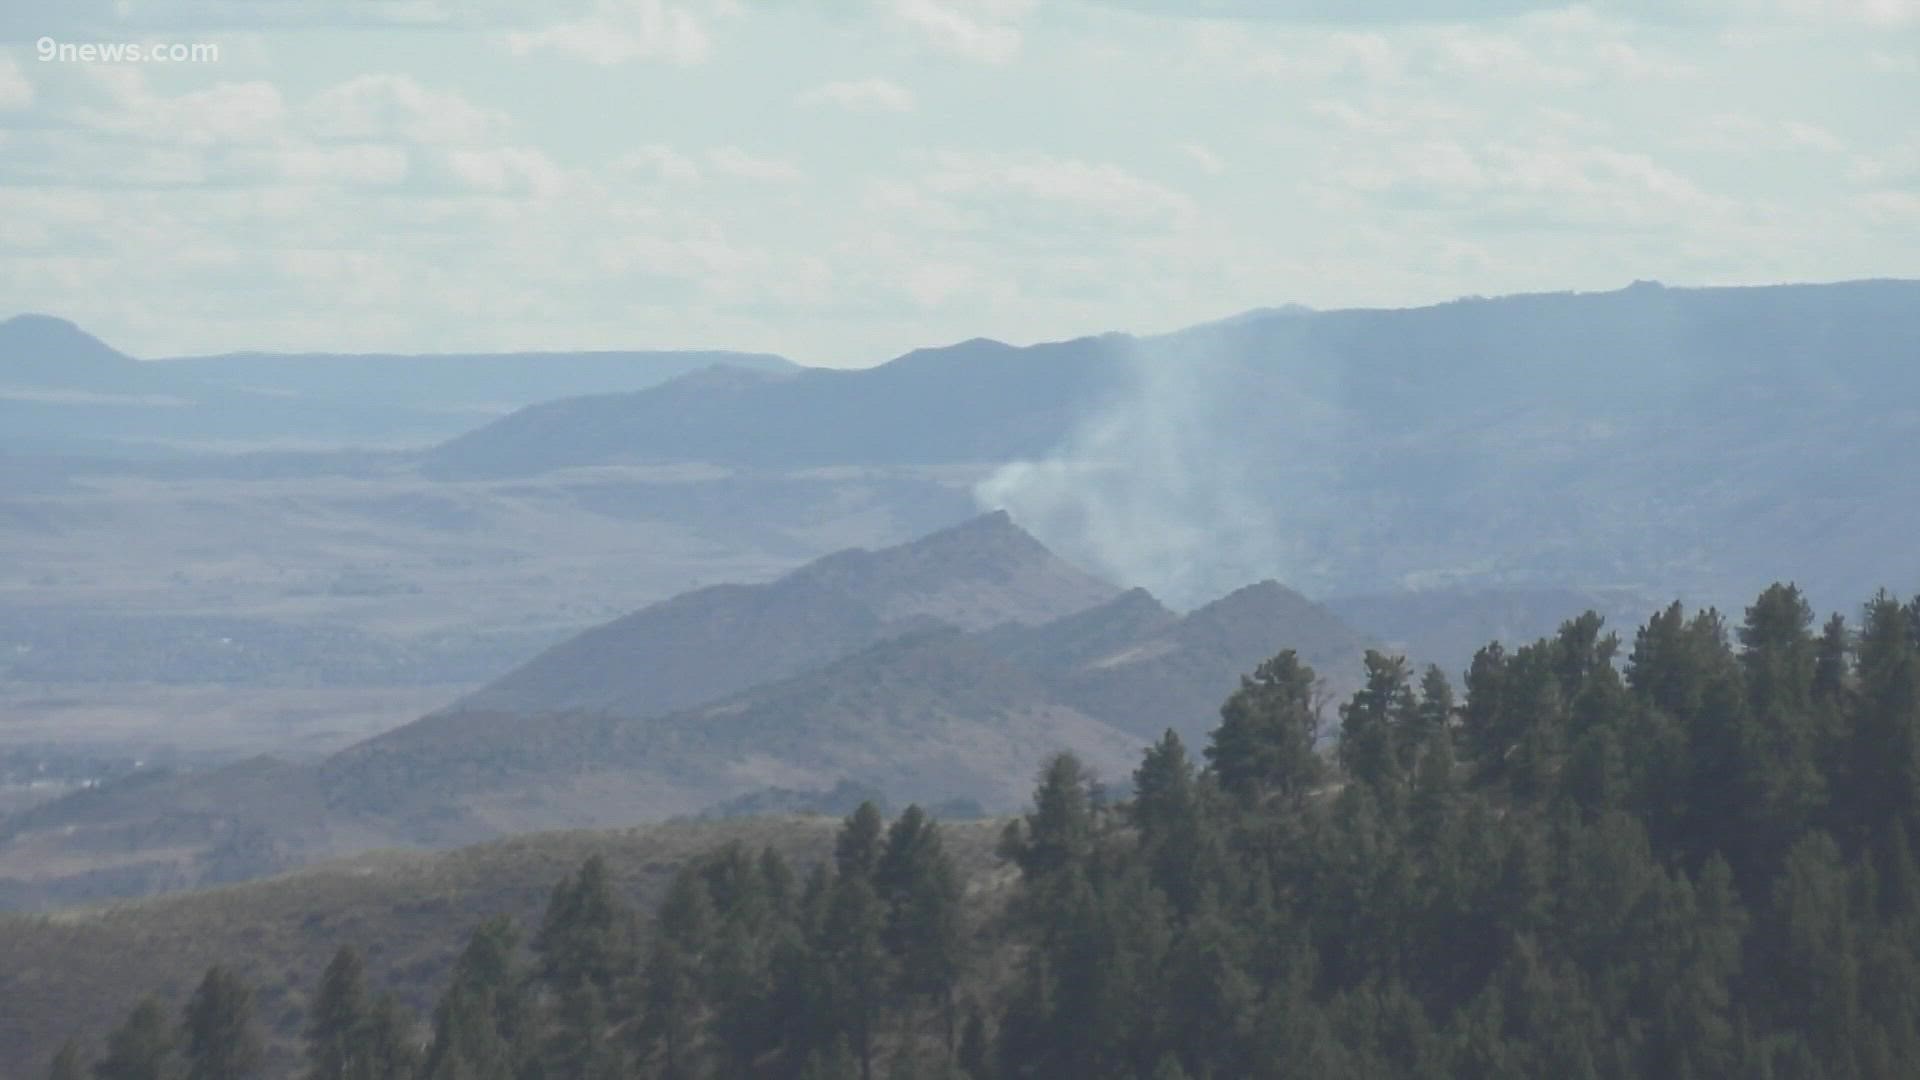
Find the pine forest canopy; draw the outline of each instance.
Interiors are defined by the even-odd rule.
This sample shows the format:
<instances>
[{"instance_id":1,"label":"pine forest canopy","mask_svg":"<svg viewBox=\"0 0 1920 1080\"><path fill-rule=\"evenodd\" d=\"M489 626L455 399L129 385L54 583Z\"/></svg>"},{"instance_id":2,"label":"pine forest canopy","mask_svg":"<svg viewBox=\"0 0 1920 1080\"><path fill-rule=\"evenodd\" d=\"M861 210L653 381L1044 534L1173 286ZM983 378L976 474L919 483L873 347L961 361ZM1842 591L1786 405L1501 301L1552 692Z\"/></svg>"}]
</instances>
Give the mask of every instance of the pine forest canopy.
<instances>
[{"instance_id":1,"label":"pine forest canopy","mask_svg":"<svg viewBox=\"0 0 1920 1080\"><path fill-rule=\"evenodd\" d=\"M656 912L634 911L596 857L554 888L541 924L528 936L499 919L475 929L429 1017L416 1020L372 986L352 948L333 958L305 1013L303 1075L317 1078L752 1077L1140 1077L1882 1077L1920 1058L1920 634L1920 602L1876 594L1854 627L1838 615L1819 626L1799 589L1776 584L1734 621L1717 611L1660 610L1625 643L1590 612L1533 644L1480 650L1457 697L1445 674L1370 651L1359 690L1328 715L1311 668L1284 651L1244 678L1197 756L1171 731L1144 754L1123 800L1069 754L1045 762L1028 812L1007 824L998 849L1006 871L963 882L932 819L912 807L889 824L870 803L846 818L828 859L798 868L777 851L728 846L682 865ZM150 998L100 1044L61 1048L52 1075L123 1077L261 1077L263 1026L242 980L216 965L178 1014ZM1314 752L1317 733L1337 723L1334 754Z\"/></svg>"}]
</instances>

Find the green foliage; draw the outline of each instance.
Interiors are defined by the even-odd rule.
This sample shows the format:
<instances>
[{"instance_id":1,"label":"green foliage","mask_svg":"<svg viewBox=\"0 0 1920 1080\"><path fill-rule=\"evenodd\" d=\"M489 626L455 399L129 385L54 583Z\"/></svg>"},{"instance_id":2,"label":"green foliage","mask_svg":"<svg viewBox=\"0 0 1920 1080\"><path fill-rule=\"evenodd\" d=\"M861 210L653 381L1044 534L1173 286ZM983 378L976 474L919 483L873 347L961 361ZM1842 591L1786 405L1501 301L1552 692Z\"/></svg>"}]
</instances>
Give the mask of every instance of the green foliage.
<instances>
[{"instance_id":1,"label":"green foliage","mask_svg":"<svg viewBox=\"0 0 1920 1080\"><path fill-rule=\"evenodd\" d=\"M349 1080L361 1071L361 1055L370 1019L364 964L359 952L351 946L343 946L330 962L323 975L319 990L309 1011L307 1034L309 1069L308 1080Z\"/></svg>"},{"instance_id":2,"label":"green foliage","mask_svg":"<svg viewBox=\"0 0 1920 1080\"><path fill-rule=\"evenodd\" d=\"M140 1001L123 1024L108 1036L105 1055L92 1069L97 1080L166 1080L174 1074L176 1061L174 1033L167 1019L166 1007L156 998L148 997Z\"/></svg>"},{"instance_id":3,"label":"green foliage","mask_svg":"<svg viewBox=\"0 0 1920 1080\"><path fill-rule=\"evenodd\" d=\"M423 1068L427 1080L509 1080L529 1058L529 1020L518 950L519 934L510 921L496 918L478 926L455 965L449 987L435 1010L433 1036Z\"/></svg>"},{"instance_id":4,"label":"green foliage","mask_svg":"<svg viewBox=\"0 0 1920 1080\"><path fill-rule=\"evenodd\" d=\"M1260 666L1226 704L1200 767L1171 730L1142 756L1129 802L1112 806L1081 762L1064 753L1043 764L1029 813L1007 824L997 850L1011 870L962 883L941 828L916 806L889 824L870 803L849 816L802 886L781 855L732 844L685 863L644 926L596 859L556 886L527 957L504 920L477 929L435 1009L433 1043L416 1071L406 1022L388 997L370 1004L363 964L344 949L323 975L307 1021L310 1074L316 1078L860 1078L1399 1076L1624 1078L1733 1076L1855 1078L1902 1075L1920 1054L1920 606L1882 594L1866 605L1857 641L1837 617L1815 634L1812 611L1791 584L1767 589L1732 629L1717 612L1655 612L1617 668L1618 639L1589 613L1537 643L1480 650L1457 702L1444 675L1370 652L1363 687L1340 711L1343 738L1330 763L1319 758L1313 673L1287 652ZM247 1076L246 989L218 968L201 985L180 1035L193 1076ZM98 1077L172 1078L176 1036L151 1000L109 1037Z\"/></svg>"},{"instance_id":5,"label":"green foliage","mask_svg":"<svg viewBox=\"0 0 1920 1080\"><path fill-rule=\"evenodd\" d=\"M62 1046L51 1061L49 1072L49 1080L82 1080L85 1074L81 1061L81 1052L77 1040L69 1039Z\"/></svg>"},{"instance_id":6,"label":"green foliage","mask_svg":"<svg viewBox=\"0 0 1920 1080\"><path fill-rule=\"evenodd\" d=\"M1215 730L1205 755L1224 790L1243 801L1256 802L1270 794L1288 797L1302 795L1319 781L1323 767L1314 747L1320 724L1320 712L1315 699L1315 673L1291 650L1286 650L1258 667L1221 708L1221 724Z\"/></svg>"},{"instance_id":7,"label":"green foliage","mask_svg":"<svg viewBox=\"0 0 1920 1080\"><path fill-rule=\"evenodd\" d=\"M240 1080L257 1075L264 1061L264 1044L253 1015L252 992L237 976L222 966L211 967L185 1007L183 1039L186 1062L185 1080Z\"/></svg>"}]
</instances>

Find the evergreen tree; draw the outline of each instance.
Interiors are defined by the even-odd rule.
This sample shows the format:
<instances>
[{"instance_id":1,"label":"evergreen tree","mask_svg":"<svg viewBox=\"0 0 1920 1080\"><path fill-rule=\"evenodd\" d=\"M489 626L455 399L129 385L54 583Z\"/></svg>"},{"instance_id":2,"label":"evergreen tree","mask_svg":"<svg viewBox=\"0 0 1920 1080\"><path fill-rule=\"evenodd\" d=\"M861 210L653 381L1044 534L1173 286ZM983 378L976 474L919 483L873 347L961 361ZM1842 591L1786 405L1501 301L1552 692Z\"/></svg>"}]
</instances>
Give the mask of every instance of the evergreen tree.
<instances>
[{"instance_id":1,"label":"evergreen tree","mask_svg":"<svg viewBox=\"0 0 1920 1080\"><path fill-rule=\"evenodd\" d=\"M86 1074L81 1062L81 1052L78 1042L69 1038L52 1059L49 1072L49 1080L81 1080Z\"/></svg>"},{"instance_id":2,"label":"evergreen tree","mask_svg":"<svg viewBox=\"0 0 1920 1080\"><path fill-rule=\"evenodd\" d=\"M702 962L713 933L715 917L706 884L698 872L690 868L677 874L656 917L642 983L640 1023L635 1028L640 1056L662 1080L681 1080L700 1075L704 1051L699 1019L706 1007Z\"/></svg>"},{"instance_id":3,"label":"evergreen tree","mask_svg":"<svg viewBox=\"0 0 1920 1080\"><path fill-rule=\"evenodd\" d=\"M1419 705L1410 685L1406 659L1369 649L1364 656L1365 684L1342 709L1342 735L1339 750L1340 763L1350 777L1378 788L1403 784L1409 766Z\"/></svg>"},{"instance_id":4,"label":"evergreen tree","mask_svg":"<svg viewBox=\"0 0 1920 1080\"><path fill-rule=\"evenodd\" d=\"M1244 801L1257 802L1269 795L1288 797L1304 794L1320 781L1321 763L1314 746L1320 727L1320 713L1315 700L1316 675L1292 650L1286 650L1260 665L1222 707L1222 723L1214 730L1205 754L1224 791Z\"/></svg>"},{"instance_id":5,"label":"evergreen tree","mask_svg":"<svg viewBox=\"0 0 1920 1080\"><path fill-rule=\"evenodd\" d=\"M1182 918L1194 911L1225 859L1218 829L1214 826L1210 805L1218 794L1195 770L1178 735L1169 729L1159 743L1148 750L1134 776L1134 795L1130 816L1139 833L1141 850L1153 883L1166 895Z\"/></svg>"},{"instance_id":6,"label":"evergreen tree","mask_svg":"<svg viewBox=\"0 0 1920 1080\"><path fill-rule=\"evenodd\" d=\"M591 986L602 999L612 993L620 977L634 966L631 914L614 895L604 858L597 855L588 858L575 876L556 885L531 948L538 958L536 975L561 996L583 984Z\"/></svg>"},{"instance_id":7,"label":"evergreen tree","mask_svg":"<svg viewBox=\"0 0 1920 1080\"><path fill-rule=\"evenodd\" d=\"M888 830L886 848L875 874L875 884L888 911L882 940L893 962L898 990L907 997L932 1002L939 1010L944 1042L949 1056L954 1051L956 1039L955 993L961 973L964 946L961 912L962 891L957 872L945 851L939 827L916 806L910 806Z\"/></svg>"},{"instance_id":8,"label":"evergreen tree","mask_svg":"<svg viewBox=\"0 0 1920 1080\"><path fill-rule=\"evenodd\" d=\"M1437 665L1429 665L1423 673L1416 716L1419 730L1415 743L1423 742L1437 734L1445 734L1450 730L1455 716L1456 706L1453 688L1444 671Z\"/></svg>"},{"instance_id":9,"label":"evergreen tree","mask_svg":"<svg viewBox=\"0 0 1920 1080\"><path fill-rule=\"evenodd\" d=\"M874 1045L887 987L892 978L892 963L884 943L888 913L871 880L859 874L843 873L835 876L820 944L820 956L828 967L835 1027L846 1036L857 1059L861 1080L872 1080Z\"/></svg>"},{"instance_id":10,"label":"evergreen tree","mask_svg":"<svg viewBox=\"0 0 1920 1080\"><path fill-rule=\"evenodd\" d=\"M182 1031L186 1062L186 1080L243 1080L256 1075L264 1062L264 1042L253 1018L251 990L233 973L218 965L210 968L186 1006Z\"/></svg>"},{"instance_id":11,"label":"evergreen tree","mask_svg":"<svg viewBox=\"0 0 1920 1080\"><path fill-rule=\"evenodd\" d=\"M511 1080L529 1057L527 1012L522 994L523 979L518 958L519 934L510 920L501 916L478 926L456 963L450 984L435 1010L434 1033L423 1067L427 1080L452 1080L457 1077L475 1080Z\"/></svg>"},{"instance_id":12,"label":"evergreen tree","mask_svg":"<svg viewBox=\"0 0 1920 1080\"><path fill-rule=\"evenodd\" d=\"M167 1080L175 1074L175 1038L164 1007L157 998L147 997L139 1002L122 1025L107 1037L105 1056L93 1066L93 1075L100 1080Z\"/></svg>"},{"instance_id":13,"label":"evergreen tree","mask_svg":"<svg viewBox=\"0 0 1920 1080\"><path fill-rule=\"evenodd\" d=\"M412 1034L413 1020L397 997L389 992L375 999L363 1026L353 1071L348 1074L351 1080L412 1080L419 1073L421 1062L420 1049Z\"/></svg>"},{"instance_id":14,"label":"evergreen tree","mask_svg":"<svg viewBox=\"0 0 1920 1080\"><path fill-rule=\"evenodd\" d=\"M968 1010L968 1016L963 1026L956 1057L957 1064L961 1073L970 1080L992 1080L997 1074L993 1066L994 1052L983 1015L977 1008Z\"/></svg>"},{"instance_id":15,"label":"evergreen tree","mask_svg":"<svg viewBox=\"0 0 1920 1080\"><path fill-rule=\"evenodd\" d=\"M1911 836L1920 830L1920 640L1914 636L1911 617L1897 599L1883 591L1867 605L1858 644L1858 694L1850 733L1845 815L1851 841L1860 842L1884 822L1897 819Z\"/></svg>"},{"instance_id":16,"label":"evergreen tree","mask_svg":"<svg viewBox=\"0 0 1920 1080\"><path fill-rule=\"evenodd\" d=\"M1816 700L1837 705L1845 692L1850 673L1851 639L1844 616L1835 612L1823 626L1816 652L1813 681L1813 695Z\"/></svg>"},{"instance_id":17,"label":"evergreen tree","mask_svg":"<svg viewBox=\"0 0 1920 1080\"><path fill-rule=\"evenodd\" d=\"M1466 675L1466 700L1461 710L1461 729L1469 761L1481 778L1497 777L1504 771L1505 761L1515 734L1511 708L1508 703L1508 659L1504 647L1497 641L1477 650Z\"/></svg>"},{"instance_id":18,"label":"evergreen tree","mask_svg":"<svg viewBox=\"0 0 1920 1080\"><path fill-rule=\"evenodd\" d=\"M846 821L836 838L835 863L838 874L843 878L852 877L871 879L881 857L884 821L876 805L871 800L862 803Z\"/></svg>"},{"instance_id":19,"label":"evergreen tree","mask_svg":"<svg viewBox=\"0 0 1920 1080\"><path fill-rule=\"evenodd\" d=\"M837 1039L829 1047L810 1054L799 1074L800 1080L865 1080L862 1067L845 1039Z\"/></svg>"},{"instance_id":20,"label":"evergreen tree","mask_svg":"<svg viewBox=\"0 0 1920 1080\"><path fill-rule=\"evenodd\" d=\"M349 945L339 949L323 973L319 990L310 1009L306 1036L310 1080L350 1080L363 1072L361 1063L370 1015L365 979L364 962L356 949Z\"/></svg>"},{"instance_id":21,"label":"evergreen tree","mask_svg":"<svg viewBox=\"0 0 1920 1080\"><path fill-rule=\"evenodd\" d=\"M988 877L981 908L966 911L946 832L913 806L889 826L870 804L852 814L800 885L779 855L729 844L684 864L653 919L642 967L620 958L636 939L597 861L559 883L524 970L510 923L483 925L462 955L435 1011L432 1051L417 1069L406 1020L389 997L369 1006L362 963L346 949L328 966L306 1024L312 1076L380 1080L757 1077L1112 1078L1265 1076L1878 1077L1910 1072L1920 1041L1920 606L1882 594L1867 605L1857 643L1837 617L1818 635L1797 588L1776 584L1755 599L1734 635L1715 611L1659 610L1636 635L1623 678L1613 665L1618 642L1590 612L1536 643L1480 650L1459 703L1434 669L1411 691L1404 664L1375 652L1343 714L1345 783L1315 788L1313 676L1289 653L1266 663L1225 704L1201 771L1170 731L1141 757L1130 801L1116 803L1070 754L1044 763L1029 812L1005 830L998 850L1017 875L1005 903ZM148 1001L109 1037L95 1077L176 1078L164 1009ZM187 1014L196 1075L244 1075L244 1064L206 1065L235 1043L236 981L215 969ZM80 1070L77 1049L58 1062L61 1076Z\"/></svg>"},{"instance_id":22,"label":"evergreen tree","mask_svg":"<svg viewBox=\"0 0 1920 1080\"><path fill-rule=\"evenodd\" d=\"M1033 879L1043 879L1083 864L1093 850L1095 823L1091 776L1075 756L1063 752L1051 758L1043 770L1035 798L1035 810L1012 824L1002 839L1000 854L1018 864L1024 874Z\"/></svg>"},{"instance_id":23,"label":"evergreen tree","mask_svg":"<svg viewBox=\"0 0 1920 1080\"><path fill-rule=\"evenodd\" d=\"M1811 826L1826 797L1817 741L1822 731L1814 705L1820 646L1812 634L1813 611L1794 586L1777 584L1767 589L1747 612L1740 634L1750 720L1743 732L1748 744L1741 748L1743 774L1741 802L1746 811L1747 830L1733 856L1744 860L1755 880L1770 876L1787 846Z\"/></svg>"}]
</instances>

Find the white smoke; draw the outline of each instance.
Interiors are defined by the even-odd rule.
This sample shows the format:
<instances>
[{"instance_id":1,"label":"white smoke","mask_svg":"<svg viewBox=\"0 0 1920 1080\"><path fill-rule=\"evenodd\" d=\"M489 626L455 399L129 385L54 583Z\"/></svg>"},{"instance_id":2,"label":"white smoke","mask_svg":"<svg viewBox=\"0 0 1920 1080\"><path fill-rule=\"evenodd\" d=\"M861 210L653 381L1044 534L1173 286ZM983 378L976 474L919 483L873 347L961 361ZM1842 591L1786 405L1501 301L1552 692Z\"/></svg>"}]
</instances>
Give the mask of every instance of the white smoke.
<instances>
[{"instance_id":1,"label":"white smoke","mask_svg":"<svg viewBox=\"0 0 1920 1080\"><path fill-rule=\"evenodd\" d=\"M1189 608L1264 577L1293 582L1305 571L1302 538L1289 530L1289 509L1320 488L1311 458L1302 453L1325 417L1291 393L1281 398L1275 374L1202 348L1165 343L1131 350L1127 389L1045 460L1008 463L976 486L974 496L984 508L1004 510L1057 552L1125 586L1143 586L1170 605Z\"/></svg>"}]
</instances>

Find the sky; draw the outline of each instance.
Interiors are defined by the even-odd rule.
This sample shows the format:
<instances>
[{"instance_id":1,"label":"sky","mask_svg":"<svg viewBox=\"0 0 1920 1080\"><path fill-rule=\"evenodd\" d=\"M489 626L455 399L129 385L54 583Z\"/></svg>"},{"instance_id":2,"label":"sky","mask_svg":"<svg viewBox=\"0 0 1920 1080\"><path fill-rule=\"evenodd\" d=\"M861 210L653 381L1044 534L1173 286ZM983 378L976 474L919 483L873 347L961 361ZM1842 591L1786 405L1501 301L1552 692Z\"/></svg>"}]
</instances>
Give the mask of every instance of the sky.
<instances>
[{"instance_id":1,"label":"sky","mask_svg":"<svg viewBox=\"0 0 1920 1080\"><path fill-rule=\"evenodd\" d=\"M916 347L983 336L1021 343L1116 330L1151 334L1265 305L1406 306L1466 295L1618 287L1638 278L1685 285L1920 275L1920 0L1645 0L1570 6L1501 0L1466 4L1269 0L71 0L0 6L0 316L29 310L64 316L135 356L245 349L427 351L532 348L716 347L774 351L812 365L867 366ZM217 48L217 59L136 62L78 48Z\"/></svg>"}]
</instances>

